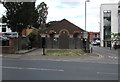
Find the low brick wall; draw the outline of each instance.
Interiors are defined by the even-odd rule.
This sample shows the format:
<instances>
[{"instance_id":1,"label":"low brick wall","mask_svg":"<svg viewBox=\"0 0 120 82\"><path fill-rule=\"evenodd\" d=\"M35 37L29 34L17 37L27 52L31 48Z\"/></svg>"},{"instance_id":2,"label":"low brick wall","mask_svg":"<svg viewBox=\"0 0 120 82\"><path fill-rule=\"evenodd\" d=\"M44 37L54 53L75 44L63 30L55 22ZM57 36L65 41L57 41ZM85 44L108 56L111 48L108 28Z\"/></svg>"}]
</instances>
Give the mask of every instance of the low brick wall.
<instances>
[{"instance_id":1,"label":"low brick wall","mask_svg":"<svg viewBox=\"0 0 120 82\"><path fill-rule=\"evenodd\" d=\"M0 49L2 54L6 54L9 53L10 49L9 51L9 46L0 46Z\"/></svg>"},{"instance_id":2,"label":"low brick wall","mask_svg":"<svg viewBox=\"0 0 120 82\"><path fill-rule=\"evenodd\" d=\"M1 53L4 54L12 54L16 52L17 51L13 48L8 46L0 46Z\"/></svg>"},{"instance_id":3,"label":"low brick wall","mask_svg":"<svg viewBox=\"0 0 120 82\"><path fill-rule=\"evenodd\" d=\"M2 54L11 54L15 53L17 49L16 40L17 39L10 39L9 41L9 45L8 46L4 46L0 45L0 49Z\"/></svg>"}]
</instances>

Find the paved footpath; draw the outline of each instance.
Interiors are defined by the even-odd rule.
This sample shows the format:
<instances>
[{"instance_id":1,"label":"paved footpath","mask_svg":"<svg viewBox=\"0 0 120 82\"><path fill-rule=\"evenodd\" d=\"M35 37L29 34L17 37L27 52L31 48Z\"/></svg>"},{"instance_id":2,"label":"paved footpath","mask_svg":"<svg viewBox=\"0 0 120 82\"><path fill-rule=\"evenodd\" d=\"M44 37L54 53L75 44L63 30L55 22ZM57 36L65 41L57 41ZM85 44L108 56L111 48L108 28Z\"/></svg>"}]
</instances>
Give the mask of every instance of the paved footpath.
<instances>
[{"instance_id":1,"label":"paved footpath","mask_svg":"<svg viewBox=\"0 0 120 82\"><path fill-rule=\"evenodd\" d=\"M118 62L116 58L116 60L106 59L105 59L98 54L94 53L92 53L82 56L43 56L42 53L42 49L36 49L34 50L33 50L30 52L23 54L3 54L2 59L13 59L28 60L43 60L58 61L70 61L81 62L85 62L100 63L104 63L113 64L117 64Z\"/></svg>"},{"instance_id":2,"label":"paved footpath","mask_svg":"<svg viewBox=\"0 0 120 82\"><path fill-rule=\"evenodd\" d=\"M120 51L120 49L115 50L113 49L102 47L97 47L93 46L93 53L98 54L98 55L107 59L118 59L118 56L120 55L118 55Z\"/></svg>"}]
</instances>

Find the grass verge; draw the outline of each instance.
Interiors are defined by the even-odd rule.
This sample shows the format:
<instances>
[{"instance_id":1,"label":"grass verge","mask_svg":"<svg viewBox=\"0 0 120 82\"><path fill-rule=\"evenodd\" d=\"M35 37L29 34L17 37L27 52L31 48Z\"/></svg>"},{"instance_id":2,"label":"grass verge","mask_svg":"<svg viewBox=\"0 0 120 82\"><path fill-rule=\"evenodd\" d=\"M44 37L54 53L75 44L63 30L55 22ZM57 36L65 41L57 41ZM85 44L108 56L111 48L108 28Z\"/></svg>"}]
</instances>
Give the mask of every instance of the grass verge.
<instances>
[{"instance_id":1,"label":"grass verge","mask_svg":"<svg viewBox=\"0 0 120 82\"><path fill-rule=\"evenodd\" d=\"M86 55L86 53L84 51L80 50L47 50L46 53L47 56L77 56Z\"/></svg>"}]
</instances>

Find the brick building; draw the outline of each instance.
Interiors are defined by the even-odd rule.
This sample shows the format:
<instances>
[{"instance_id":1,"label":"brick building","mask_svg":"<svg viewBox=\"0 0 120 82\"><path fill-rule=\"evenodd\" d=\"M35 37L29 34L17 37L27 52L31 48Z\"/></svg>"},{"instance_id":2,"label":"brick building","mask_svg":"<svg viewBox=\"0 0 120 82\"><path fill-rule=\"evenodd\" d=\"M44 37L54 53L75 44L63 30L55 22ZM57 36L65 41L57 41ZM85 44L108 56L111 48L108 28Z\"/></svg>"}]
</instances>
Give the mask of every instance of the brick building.
<instances>
[{"instance_id":1,"label":"brick building","mask_svg":"<svg viewBox=\"0 0 120 82\"><path fill-rule=\"evenodd\" d=\"M89 39L90 43L91 41L100 40L100 32L89 32Z\"/></svg>"},{"instance_id":2,"label":"brick building","mask_svg":"<svg viewBox=\"0 0 120 82\"><path fill-rule=\"evenodd\" d=\"M47 28L45 31L41 33L41 37L43 37L47 40L45 40L46 42L44 43L46 43L45 47L46 45L46 48L50 48L61 49L82 49L84 45L83 46L83 41L82 41L84 30L77 26L65 19L64 19L60 21L57 21L53 23L49 26Z\"/></svg>"}]
</instances>

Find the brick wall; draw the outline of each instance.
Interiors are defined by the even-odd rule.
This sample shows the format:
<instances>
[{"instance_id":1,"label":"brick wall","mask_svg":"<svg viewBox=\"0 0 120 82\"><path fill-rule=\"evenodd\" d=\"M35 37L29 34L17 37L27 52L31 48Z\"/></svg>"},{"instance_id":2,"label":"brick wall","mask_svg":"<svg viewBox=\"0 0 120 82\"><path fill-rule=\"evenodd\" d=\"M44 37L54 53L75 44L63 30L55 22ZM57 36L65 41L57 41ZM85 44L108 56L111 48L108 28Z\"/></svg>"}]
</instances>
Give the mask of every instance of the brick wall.
<instances>
[{"instance_id":1,"label":"brick wall","mask_svg":"<svg viewBox=\"0 0 120 82\"><path fill-rule=\"evenodd\" d=\"M15 39L10 39L9 42L9 46L0 46L1 53L4 54L12 54L16 52L17 50L17 45L16 41L18 40Z\"/></svg>"},{"instance_id":2,"label":"brick wall","mask_svg":"<svg viewBox=\"0 0 120 82\"><path fill-rule=\"evenodd\" d=\"M100 32L89 32L89 41L94 41L95 38L101 39L100 38ZM96 34L98 34L98 37L95 37L95 33Z\"/></svg>"}]
</instances>

